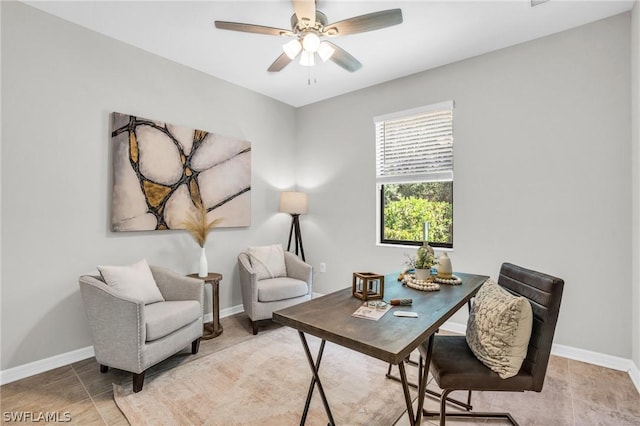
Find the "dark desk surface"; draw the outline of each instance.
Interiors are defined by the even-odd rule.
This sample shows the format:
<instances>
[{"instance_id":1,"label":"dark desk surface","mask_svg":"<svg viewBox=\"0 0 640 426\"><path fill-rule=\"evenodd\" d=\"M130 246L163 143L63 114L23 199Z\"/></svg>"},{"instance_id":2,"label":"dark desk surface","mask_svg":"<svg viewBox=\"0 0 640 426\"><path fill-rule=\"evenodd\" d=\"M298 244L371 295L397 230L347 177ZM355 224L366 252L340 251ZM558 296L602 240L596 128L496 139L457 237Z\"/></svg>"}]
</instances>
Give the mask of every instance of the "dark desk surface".
<instances>
[{"instance_id":1,"label":"dark desk surface","mask_svg":"<svg viewBox=\"0 0 640 426\"><path fill-rule=\"evenodd\" d=\"M273 313L273 320L278 323L396 365L401 362L471 298L488 277L470 274L456 273L462 280L462 284L456 286L441 284L439 291L429 292L415 290L402 285L397 279L397 274L385 275L384 301L399 298L413 298L412 306L395 306L377 321L354 317L352 315L363 302L352 296L351 287L280 310ZM393 310L412 311L418 313L418 318L394 317Z\"/></svg>"}]
</instances>

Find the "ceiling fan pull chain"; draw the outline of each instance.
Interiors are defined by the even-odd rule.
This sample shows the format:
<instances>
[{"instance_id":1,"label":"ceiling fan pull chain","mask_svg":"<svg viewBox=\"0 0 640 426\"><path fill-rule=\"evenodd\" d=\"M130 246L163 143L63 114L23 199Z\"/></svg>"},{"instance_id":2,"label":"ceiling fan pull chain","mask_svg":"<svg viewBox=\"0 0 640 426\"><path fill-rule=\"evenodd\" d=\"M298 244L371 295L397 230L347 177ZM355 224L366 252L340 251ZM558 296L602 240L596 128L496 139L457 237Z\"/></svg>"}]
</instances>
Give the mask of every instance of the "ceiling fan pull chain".
<instances>
[{"instance_id":1,"label":"ceiling fan pull chain","mask_svg":"<svg viewBox=\"0 0 640 426\"><path fill-rule=\"evenodd\" d=\"M312 85L311 84L311 75L310 75L312 72L311 68L313 67L308 67L307 72L308 70L308 86ZM314 71L313 82L315 84L317 84L317 75ZM315 69L314 70L315 72Z\"/></svg>"}]
</instances>

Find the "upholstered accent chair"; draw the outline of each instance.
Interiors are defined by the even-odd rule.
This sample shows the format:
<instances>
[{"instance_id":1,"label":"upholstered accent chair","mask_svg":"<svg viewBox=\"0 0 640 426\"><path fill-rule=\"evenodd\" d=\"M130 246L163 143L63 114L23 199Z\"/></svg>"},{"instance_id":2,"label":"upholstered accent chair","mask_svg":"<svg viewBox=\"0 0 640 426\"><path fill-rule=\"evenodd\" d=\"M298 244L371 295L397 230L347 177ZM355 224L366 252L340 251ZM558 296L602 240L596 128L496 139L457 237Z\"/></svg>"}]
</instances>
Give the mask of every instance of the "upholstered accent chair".
<instances>
[{"instance_id":1,"label":"upholstered accent chair","mask_svg":"<svg viewBox=\"0 0 640 426\"><path fill-rule=\"evenodd\" d=\"M203 311L204 281L179 275L167 269L155 266L148 266L163 300L146 304L143 300L123 294L105 282L101 275L83 275L78 279L92 336L95 356L103 374L111 367L133 373L133 392L139 392L143 387L145 371L150 367L160 362L191 344L191 354L197 354L203 330Z\"/></svg>"},{"instance_id":2,"label":"upholstered accent chair","mask_svg":"<svg viewBox=\"0 0 640 426\"><path fill-rule=\"evenodd\" d=\"M471 391L508 391L515 392L534 391L539 393L542 389L546 373L563 291L564 280L508 263L503 263L497 284L515 296L522 296L531 303L533 319L531 333L525 357L517 374L507 378L501 378L497 372L493 371L477 358L468 344L466 336L451 336L437 335L433 337L430 365L430 371L438 385L443 390L440 396L440 412L423 411L424 417L440 417L440 425L445 425L446 417L503 418L515 425L518 424L510 413L446 412L447 401L453 402L470 410ZM448 396L453 390L465 390L469 391L467 404L454 400L450 400ZM423 357L427 357L429 342L425 342L419 348Z\"/></svg>"},{"instance_id":3,"label":"upholstered accent chair","mask_svg":"<svg viewBox=\"0 0 640 426\"><path fill-rule=\"evenodd\" d=\"M271 320L273 311L285 308L311 299L312 293L312 267L294 254L286 251L283 252L284 262L284 268L283 272L274 277L261 275L259 270L263 267L256 262L255 257L250 256L250 251L241 253L238 257L238 264L243 304L245 312L251 321L253 334L256 335L260 324Z\"/></svg>"}]
</instances>

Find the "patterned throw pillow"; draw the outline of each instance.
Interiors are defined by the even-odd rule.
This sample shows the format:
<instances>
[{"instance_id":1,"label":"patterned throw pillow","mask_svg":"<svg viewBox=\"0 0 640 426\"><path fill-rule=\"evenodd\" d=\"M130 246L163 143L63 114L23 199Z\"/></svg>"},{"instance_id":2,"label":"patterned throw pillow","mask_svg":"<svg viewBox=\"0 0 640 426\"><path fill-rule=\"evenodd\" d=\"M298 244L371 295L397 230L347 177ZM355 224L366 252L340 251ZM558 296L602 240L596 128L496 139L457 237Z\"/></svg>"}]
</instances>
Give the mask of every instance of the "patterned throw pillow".
<instances>
[{"instance_id":1,"label":"patterned throw pillow","mask_svg":"<svg viewBox=\"0 0 640 426\"><path fill-rule=\"evenodd\" d=\"M258 280L274 278L286 276L286 268L284 258L284 252L281 244L275 245L250 247L248 249L249 258L251 265L257 276Z\"/></svg>"},{"instance_id":2,"label":"patterned throw pillow","mask_svg":"<svg viewBox=\"0 0 640 426\"><path fill-rule=\"evenodd\" d=\"M467 344L479 360L503 379L515 376L518 372L526 355L532 328L533 317L530 302L522 296L516 297L490 279L485 282L476 295L467 324L466 337Z\"/></svg>"}]
</instances>

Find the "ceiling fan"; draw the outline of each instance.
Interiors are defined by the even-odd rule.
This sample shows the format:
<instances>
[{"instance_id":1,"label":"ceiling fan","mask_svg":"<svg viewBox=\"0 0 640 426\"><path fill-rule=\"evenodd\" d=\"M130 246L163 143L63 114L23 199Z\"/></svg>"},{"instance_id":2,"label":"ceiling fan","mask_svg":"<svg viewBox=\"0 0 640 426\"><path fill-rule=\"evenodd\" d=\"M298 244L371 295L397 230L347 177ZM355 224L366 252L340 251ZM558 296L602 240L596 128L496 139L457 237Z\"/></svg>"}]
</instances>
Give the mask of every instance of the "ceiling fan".
<instances>
[{"instance_id":1,"label":"ceiling fan","mask_svg":"<svg viewBox=\"0 0 640 426\"><path fill-rule=\"evenodd\" d=\"M220 29L268 35L283 36L293 38L282 46L284 51L268 68L268 72L278 72L298 57L302 66L314 66L316 53L324 61L330 60L352 73L363 66L358 60L346 51L328 40L322 39L371 31L388 27L402 23L403 19L401 9L390 9L358 16L329 24L326 16L316 9L316 0L292 0L294 13L291 17L291 30L241 23L222 21L215 21L215 27Z\"/></svg>"}]
</instances>

